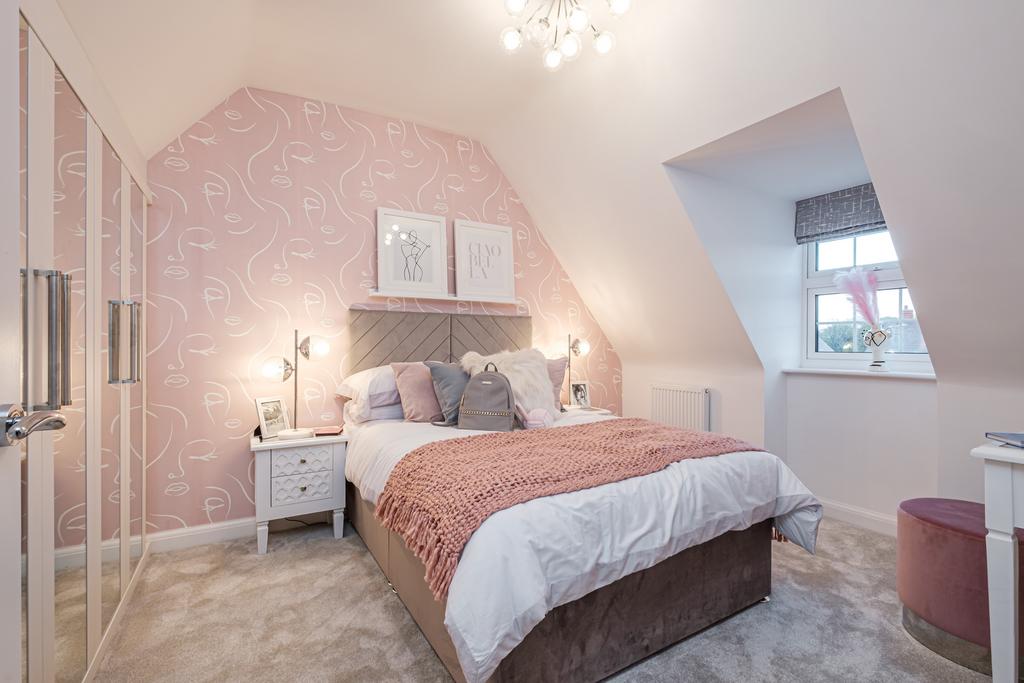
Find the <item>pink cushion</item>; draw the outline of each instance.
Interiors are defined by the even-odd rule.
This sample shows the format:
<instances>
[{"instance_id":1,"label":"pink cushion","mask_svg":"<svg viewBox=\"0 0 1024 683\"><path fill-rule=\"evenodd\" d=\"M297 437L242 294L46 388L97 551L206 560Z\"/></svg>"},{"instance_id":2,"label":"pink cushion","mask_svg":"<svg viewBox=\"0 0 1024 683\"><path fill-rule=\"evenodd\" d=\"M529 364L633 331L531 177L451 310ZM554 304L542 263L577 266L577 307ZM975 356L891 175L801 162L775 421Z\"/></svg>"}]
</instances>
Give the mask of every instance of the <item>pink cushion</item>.
<instances>
[{"instance_id":1,"label":"pink cushion","mask_svg":"<svg viewBox=\"0 0 1024 683\"><path fill-rule=\"evenodd\" d=\"M962 639L986 648L990 647L986 563L984 506L974 502L937 498L921 498L904 501L900 504L897 517L897 586L901 602L929 624ZM1024 542L1024 531L1016 529L1018 540ZM1024 554L1021 554L1021 576L1024 580ZM1020 598L1024 618L1024 591ZM1021 643L1024 648L1024 629L1021 629Z\"/></svg>"},{"instance_id":2,"label":"pink cushion","mask_svg":"<svg viewBox=\"0 0 1024 683\"><path fill-rule=\"evenodd\" d=\"M406 421L421 422L443 421L444 417L436 396L430 370L423 362L414 363L392 363L391 367L394 371L399 394Z\"/></svg>"},{"instance_id":3,"label":"pink cushion","mask_svg":"<svg viewBox=\"0 0 1024 683\"><path fill-rule=\"evenodd\" d=\"M553 386L553 395L557 407L561 408L561 392L569 360L565 357L555 359L547 359L547 366L548 372Z\"/></svg>"}]
</instances>

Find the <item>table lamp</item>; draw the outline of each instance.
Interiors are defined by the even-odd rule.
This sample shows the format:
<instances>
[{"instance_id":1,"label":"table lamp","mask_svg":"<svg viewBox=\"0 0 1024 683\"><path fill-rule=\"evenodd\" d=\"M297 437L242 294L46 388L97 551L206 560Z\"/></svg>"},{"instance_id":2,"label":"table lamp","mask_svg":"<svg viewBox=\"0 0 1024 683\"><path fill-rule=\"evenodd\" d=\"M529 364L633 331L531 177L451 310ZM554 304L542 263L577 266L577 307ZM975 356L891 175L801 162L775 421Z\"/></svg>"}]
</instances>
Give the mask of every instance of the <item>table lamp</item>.
<instances>
[{"instance_id":1,"label":"table lamp","mask_svg":"<svg viewBox=\"0 0 1024 683\"><path fill-rule=\"evenodd\" d=\"M307 336L300 343L299 338L299 332L296 328L294 332L294 360L292 361L284 357L273 357L266 360L262 366L262 375L269 380L283 382L294 376L293 383L293 417L294 423L292 428L278 432L277 437L282 440L306 438L314 437L314 430L310 428L298 428L298 368L300 355L307 360L319 359L327 356L330 350L330 344L326 339L316 336Z\"/></svg>"}]
</instances>

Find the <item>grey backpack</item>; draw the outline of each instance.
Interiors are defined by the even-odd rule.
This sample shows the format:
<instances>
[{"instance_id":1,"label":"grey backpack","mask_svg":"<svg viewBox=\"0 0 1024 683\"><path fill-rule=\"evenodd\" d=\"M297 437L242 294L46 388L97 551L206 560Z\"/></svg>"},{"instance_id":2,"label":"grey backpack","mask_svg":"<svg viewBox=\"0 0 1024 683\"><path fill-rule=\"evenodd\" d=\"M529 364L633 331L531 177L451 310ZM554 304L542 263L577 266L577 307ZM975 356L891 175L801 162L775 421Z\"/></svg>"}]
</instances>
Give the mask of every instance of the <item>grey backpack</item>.
<instances>
[{"instance_id":1,"label":"grey backpack","mask_svg":"<svg viewBox=\"0 0 1024 683\"><path fill-rule=\"evenodd\" d=\"M466 386L461 400L458 422L458 429L501 431L513 431L515 416L515 405L513 393L508 379L498 371L494 363L488 363L482 371L472 376Z\"/></svg>"}]
</instances>

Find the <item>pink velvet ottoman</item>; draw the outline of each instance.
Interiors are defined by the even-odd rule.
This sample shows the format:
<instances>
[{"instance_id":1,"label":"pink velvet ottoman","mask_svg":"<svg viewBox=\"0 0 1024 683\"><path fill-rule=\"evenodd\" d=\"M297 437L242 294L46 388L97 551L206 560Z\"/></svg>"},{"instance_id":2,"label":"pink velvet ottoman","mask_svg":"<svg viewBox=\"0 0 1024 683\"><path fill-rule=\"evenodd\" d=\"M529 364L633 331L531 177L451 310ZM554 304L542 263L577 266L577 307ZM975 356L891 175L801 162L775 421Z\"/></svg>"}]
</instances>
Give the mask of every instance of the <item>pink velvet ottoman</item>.
<instances>
[{"instance_id":1,"label":"pink velvet ottoman","mask_svg":"<svg viewBox=\"0 0 1024 683\"><path fill-rule=\"evenodd\" d=\"M903 606L903 625L909 634L928 648L951 660L974 670L991 675L991 666L985 543L984 505L973 502L936 498L919 498L900 503L897 520L897 583L899 596ZM1024 530L1016 529L1018 540L1024 542ZM1024 579L1024 553L1021 554L1022 566L1020 576ZM1020 613L1024 616L1024 590ZM1024 645L1024 627L1020 635Z\"/></svg>"}]
</instances>

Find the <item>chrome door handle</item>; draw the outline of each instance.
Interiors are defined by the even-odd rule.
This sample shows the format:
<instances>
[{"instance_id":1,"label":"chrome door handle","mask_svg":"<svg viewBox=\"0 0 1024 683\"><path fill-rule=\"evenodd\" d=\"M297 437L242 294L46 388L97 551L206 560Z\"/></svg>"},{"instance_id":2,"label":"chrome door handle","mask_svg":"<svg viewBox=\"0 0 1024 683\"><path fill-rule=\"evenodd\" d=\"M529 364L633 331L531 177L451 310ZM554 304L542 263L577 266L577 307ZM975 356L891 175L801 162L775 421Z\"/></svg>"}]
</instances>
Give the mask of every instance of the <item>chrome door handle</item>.
<instances>
[{"instance_id":1,"label":"chrome door handle","mask_svg":"<svg viewBox=\"0 0 1024 683\"><path fill-rule=\"evenodd\" d=\"M129 378L128 383L134 384L139 382L141 362L140 353L141 348L140 339L140 316L141 306L139 302L132 301L128 303L130 318L130 328L129 339L130 349Z\"/></svg>"},{"instance_id":2,"label":"chrome door handle","mask_svg":"<svg viewBox=\"0 0 1024 683\"><path fill-rule=\"evenodd\" d=\"M118 300L108 300L108 384L121 384L120 369L120 338L121 334L120 315L122 302Z\"/></svg>"},{"instance_id":3,"label":"chrome door handle","mask_svg":"<svg viewBox=\"0 0 1024 683\"><path fill-rule=\"evenodd\" d=\"M70 315L71 311L71 304L69 299L71 275L60 273L59 289L60 331L60 392L59 403L60 407L72 405L71 390L71 333Z\"/></svg>"},{"instance_id":4,"label":"chrome door handle","mask_svg":"<svg viewBox=\"0 0 1024 683\"><path fill-rule=\"evenodd\" d=\"M3 428L0 432L0 447L12 446L23 440L35 431L62 430L66 425L66 418L62 413L52 410L39 410L28 416L19 404L8 404L0 406L0 417L3 421Z\"/></svg>"},{"instance_id":5,"label":"chrome door handle","mask_svg":"<svg viewBox=\"0 0 1024 683\"><path fill-rule=\"evenodd\" d=\"M61 406L62 372L61 362L62 358L61 347L63 338L62 325L63 320L62 299L62 272L55 270L41 270L35 269L33 274L38 277L45 277L47 286L47 315L46 319L47 335L47 380L46 384L47 402L33 406L35 410L58 410Z\"/></svg>"}]
</instances>

